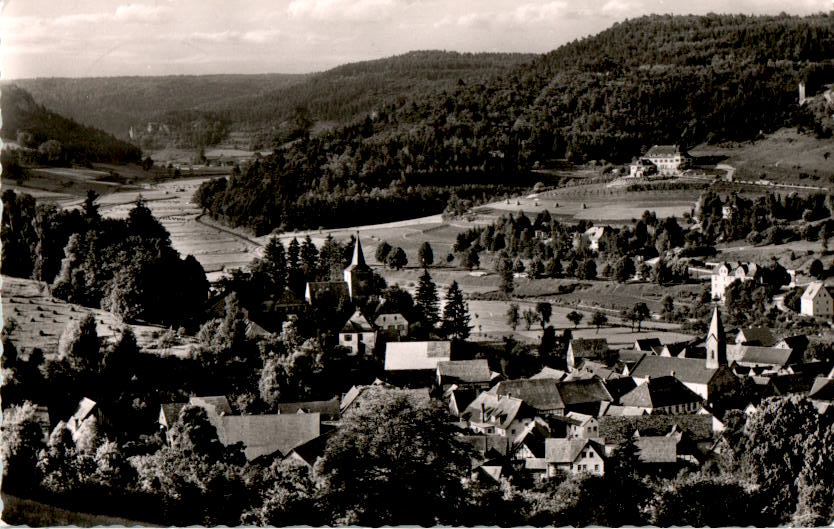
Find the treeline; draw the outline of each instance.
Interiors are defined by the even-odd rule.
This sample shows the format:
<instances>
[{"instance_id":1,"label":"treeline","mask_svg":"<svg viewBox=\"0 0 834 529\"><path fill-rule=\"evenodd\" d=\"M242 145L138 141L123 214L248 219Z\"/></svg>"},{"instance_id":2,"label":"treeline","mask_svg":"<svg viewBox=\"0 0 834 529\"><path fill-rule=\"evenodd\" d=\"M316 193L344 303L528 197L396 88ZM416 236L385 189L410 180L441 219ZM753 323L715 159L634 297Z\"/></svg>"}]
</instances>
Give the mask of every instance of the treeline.
<instances>
[{"instance_id":1,"label":"treeline","mask_svg":"<svg viewBox=\"0 0 834 529\"><path fill-rule=\"evenodd\" d=\"M803 196L793 192L783 197L769 192L754 198L748 198L733 192L724 199L713 189L707 189L699 199L696 211L702 226L701 237L710 244L715 242L719 237L726 241L745 239L753 243L780 244L794 239L815 240L821 237L827 242L828 237L834 234L834 224L829 220L821 224L816 222L830 218L833 210L831 197L820 193ZM800 219L804 221L799 227L787 225Z\"/></svg>"},{"instance_id":2,"label":"treeline","mask_svg":"<svg viewBox=\"0 0 834 529\"><path fill-rule=\"evenodd\" d=\"M100 130L80 124L48 110L44 107L36 104L32 97L24 90L14 85L4 85L2 91L3 137L16 139L26 150L16 153L23 161L59 165L77 164L86 165L96 162L105 163L138 163L141 159L141 151L138 147L119 140Z\"/></svg>"},{"instance_id":3,"label":"treeline","mask_svg":"<svg viewBox=\"0 0 834 529\"><path fill-rule=\"evenodd\" d=\"M3 249L1 269L3 274L34 279L50 284L53 295L68 302L106 309L128 322L139 319L174 325L193 324L203 311L208 294L208 285L203 268L192 255L182 259L172 247L168 233L140 199L125 219L104 219L98 212L95 193L89 192L81 210L61 210L50 204L40 204L27 194L19 195L10 190L3 193L2 239Z\"/></svg>"},{"instance_id":4,"label":"treeline","mask_svg":"<svg viewBox=\"0 0 834 529\"><path fill-rule=\"evenodd\" d=\"M833 77L824 51L834 46L834 32L827 15L804 17L754 17L711 15L703 17L649 16L619 24L601 34L570 44L486 82L462 82L434 96L381 104L373 114L310 139L303 138L278 150L262 183L249 184L243 196L255 189L270 189L275 179L290 180L306 191L333 192L338 199L391 185L412 186L432 181L474 182L485 179L508 182L551 159L627 161L654 143L692 144L704 141L755 138L759 133L795 123L797 104L796 85L813 70L818 79ZM244 201L228 199L236 193L233 181L220 204L213 201L209 210L217 216ZM304 193L297 191L288 195L294 201ZM254 217L260 209L246 205Z\"/></svg>"}]
</instances>

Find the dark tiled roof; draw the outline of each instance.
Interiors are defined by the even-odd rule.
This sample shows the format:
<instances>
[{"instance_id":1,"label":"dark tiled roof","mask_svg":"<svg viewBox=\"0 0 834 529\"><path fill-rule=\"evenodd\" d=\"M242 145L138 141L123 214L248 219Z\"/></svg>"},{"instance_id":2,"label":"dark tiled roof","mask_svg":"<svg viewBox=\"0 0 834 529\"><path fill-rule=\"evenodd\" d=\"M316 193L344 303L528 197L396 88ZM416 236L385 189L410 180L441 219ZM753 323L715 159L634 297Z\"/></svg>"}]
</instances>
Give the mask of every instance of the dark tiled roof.
<instances>
[{"instance_id":1,"label":"dark tiled roof","mask_svg":"<svg viewBox=\"0 0 834 529\"><path fill-rule=\"evenodd\" d=\"M650 379L623 396L620 400L620 405L647 408L659 408L676 405L701 402L702 398L684 385L680 380L672 376L665 376Z\"/></svg>"},{"instance_id":2,"label":"dark tiled roof","mask_svg":"<svg viewBox=\"0 0 834 529\"><path fill-rule=\"evenodd\" d=\"M743 345L727 345L728 362L735 361L739 363L759 364L763 364L781 367L788 363L793 355L793 350L785 348Z\"/></svg>"},{"instance_id":3,"label":"dark tiled roof","mask_svg":"<svg viewBox=\"0 0 834 529\"><path fill-rule=\"evenodd\" d=\"M558 381L563 379L566 375L565 371L555 369L548 367L544 367L540 372L530 378L531 380L546 379L554 379Z\"/></svg>"},{"instance_id":4,"label":"dark tiled roof","mask_svg":"<svg viewBox=\"0 0 834 529\"><path fill-rule=\"evenodd\" d=\"M570 345L571 346L574 358L601 358L608 349L608 344L606 339L602 338L587 339L579 338L571 340Z\"/></svg>"},{"instance_id":5,"label":"dark tiled roof","mask_svg":"<svg viewBox=\"0 0 834 529\"><path fill-rule=\"evenodd\" d=\"M288 459L293 453L301 460L308 465L312 467L315 462L324 452L328 440L336 430L334 429L294 448L287 456Z\"/></svg>"},{"instance_id":6,"label":"dark tiled roof","mask_svg":"<svg viewBox=\"0 0 834 529\"><path fill-rule=\"evenodd\" d=\"M565 404L559 391L558 382L554 379L517 379L499 382L488 391L495 395L502 395L514 397L522 400L529 405L538 410L544 411L564 409Z\"/></svg>"},{"instance_id":7,"label":"dark tiled roof","mask_svg":"<svg viewBox=\"0 0 834 529\"><path fill-rule=\"evenodd\" d=\"M670 375L673 371L675 377L684 382L707 384L715 374L716 369L706 368L704 360L695 358L666 357L650 355L644 355L634 366L630 371L630 375L635 378L660 377Z\"/></svg>"},{"instance_id":8,"label":"dark tiled roof","mask_svg":"<svg viewBox=\"0 0 834 529\"><path fill-rule=\"evenodd\" d=\"M329 400L321 401L293 402L283 403L278 403L278 413L282 414L303 412L304 413L320 413L323 420L334 420L338 418L340 413L340 400L335 397Z\"/></svg>"},{"instance_id":9,"label":"dark tiled roof","mask_svg":"<svg viewBox=\"0 0 834 529\"><path fill-rule=\"evenodd\" d=\"M618 402L621 397L638 386L632 377L621 377L619 378L615 378L609 379L604 382L607 390L614 400L614 402Z\"/></svg>"},{"instance_id":10,"label":"dark tiled roof","mask_svg":"<svg viewBox=\"0 0 834 529\"><path fill-rule=\"evenodd\" d=\"M466 408L461 417L471 422L480 423L491 423L505 430L516 418L532 417L536 414L533 409L520 399L483 392Z\"/></svg>"},{"instance_id":11,"label":"dark tiled roof","mask_svg":"<svg viewBox=\"0 0 834 529\"><path fill-rule=\"evenodd\" d=\"M469 405L477 396L479 392L473 388L456 388L453 390L448 392L448 397L450 400L454 398L457 409L459 413L463 413Z\"/></svg>"},{"instance_id":12,"label":"dark tiled roof","mask_svg":"<svg viewBox=\"0 0 834 529\"><path fill-rule=\"evenodd\" d=\"M231 415L232 411L228 400L226 396L222 395L218 396L191 397L189 401L191 405L202 407L215 415Z\"/></svg>"},{"instance_id":13,"label":"dark tiled roof","mask_svg":"<svg viewBox=\"0 0 834 529\"><path fill-rule=\"evenodd\" d=\"M307 287L309 290L311 299L314 301L318 298L323 295L329 294L337 298L345 298L349 297L348 286L346 282L342 281L329 281L327 282L308 282Z\"/></svg>"},{"instance_id":14,"label":"dark tiled roof","mask_svg":"<svg viewBox=\"0 0 834 529\"><path fill-rule=\"evenodd\" d=\"M498 455L503 456L507 455L510 441L509 437L493 434L486 435L467 435L463 436L463 440L472 446L476 453L482 456Z\"/></svg>"},{"instance_id":15,"label":"dark tiled roof","mask_svg":"<svg viewBox=\"0 0 834 529\"><path fill-rule=\"evenodd\" d=\"M685 154L675 145L654 145L649 149L645 155L646 157L669 156L673 156L680 153Z\"/></svg>"},{"instance_id":16,"label":"dark tiled roof","mask_svg":"<svg viewBox=\"0 0 834 529\"><path fill-rule=\"evenodd\" d=\"M484 359L470 360L442 361L437 364L437 368L443 384L462 383L488 383L491 379L491 372L489 368L488 361Z\"/></svg>"},{"instance_id":17,"label":"dark tiled roof","mask_svg":"<svg viewBox=\"0 0 834 529\"><path fill-rule=\"evenodd\" d=\"M764 347L771 347L775 342L774 337L768 328L764 327L752 327L754 328L740 329L739 334L736 340L739 343ZM744 340L740 342L739 340Z\"/></svg>"},{"instance_id":18,"label":"dark tiled roof","mask_svg":"<svg viewBox=\"0 0 834 529\"><path fill-rule=\"evenodd\" d=\"M164 424L168 427L172 426L178 419L180 411L188 404L183 402L184 403L165 403L161 405L160 416L160 423L164 420Z\"/></svg>"},{"instance_id":19,"label":"dark tiled roof","mask_svg":"<svg viewBox=\"0 0 834 529\"><path fill-rule=\"evenodd\" d=\"M667 435L676 424L678 429L689 434L694 441L701 441L711 439L713 435L713 427L712 416L707 414L677 415L654 414L650 415L628 416L611 416L607 415L599 418L599 436L605 439L606 444L621 444L630 438L634 431L639 431L641 435L651 436Z\"/></svg>"},{"instance_id":20,"label":"dark tiled roof","mask_svg":"<svg viewBox=\"0 0 834 529\"><path fill-rule=\"evenodd\" d=\"M813 385L814 378L804 373L799 374L777 375L770 378L769 386L775 395L782 396L793 394L805 394L809 393Z\"/></svg>"},{"instance_id":21,"label":"dark tiled roof","mask_svg":"<svg viewBox=\"0 0 834 529\"><path fill-rule=\"evenodd\" d=\"M639 339L635 341L636 349L642 350L647 352L652 350L655 347L662 347L662 344L659 338L647 338L645 339Z\"/></svg>"},{"instance_id":22,"label":"dark tiled roof","mask_svg":"<svg viewBox=\"0 0 834 529\"><path fill-rule=\"evenodd\" d=\"M603 402L610 402L614 400L603 383L599 378L592 378L592 379L563 382L559 384L559 393L566 406L588 403Z\"/></svg>"},{"instance_id":23,"label":"dark tiled roof","mask_svg":"<svg viewBox=\"0 0 834 529\"><path fill-rule=\"evenodd\" d=\"M373 332L374 328L370 324L368 320L364 317L358 309L347 321L342 328L340 332L343 333L362 333Z\"/></svg>"}]
</instances>

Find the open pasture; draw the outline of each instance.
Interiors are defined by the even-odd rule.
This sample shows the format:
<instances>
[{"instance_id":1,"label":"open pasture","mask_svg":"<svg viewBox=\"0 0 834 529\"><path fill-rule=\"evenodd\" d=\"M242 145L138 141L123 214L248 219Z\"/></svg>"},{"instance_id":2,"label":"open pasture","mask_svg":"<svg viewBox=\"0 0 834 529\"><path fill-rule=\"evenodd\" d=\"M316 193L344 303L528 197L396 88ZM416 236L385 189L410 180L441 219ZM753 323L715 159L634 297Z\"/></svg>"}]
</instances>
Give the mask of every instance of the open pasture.
<instances>
[{"instance_id":1,"label":"open pasture","mask_svg":"<svg viewBox=\"0 0 834 529\"><path fill-rule=\"evenodd\" d=\"M70 321L77 321L90 312L96 318L98 335L105 340L112 340L119 332L123 324L109 312L68 303L51 296L45 284L34 280L3 276L0 291L2 302L2 315L5 322L12 318L18 323L11 340L22 350L40 349L46 354L56 354L59 340ZM185 344L163 348L158 348L157 337L167 329L158 325L131 325L136 335L138 344L144 349L161 354L186 354L191 345Z\"/></svg>"}]
</instances>

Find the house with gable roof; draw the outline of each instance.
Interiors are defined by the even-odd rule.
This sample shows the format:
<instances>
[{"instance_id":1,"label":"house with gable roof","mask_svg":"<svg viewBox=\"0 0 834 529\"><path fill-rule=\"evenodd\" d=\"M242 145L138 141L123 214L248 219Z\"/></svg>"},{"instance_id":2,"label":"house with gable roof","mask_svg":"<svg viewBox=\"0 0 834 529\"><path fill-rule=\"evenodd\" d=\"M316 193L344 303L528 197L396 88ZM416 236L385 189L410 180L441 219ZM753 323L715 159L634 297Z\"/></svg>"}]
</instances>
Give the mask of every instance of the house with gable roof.
<instances>
[{"instance_id":1,"label":"house with gable roof","mask_svg":"<svg viewBox=\"0 0 834 529\"><path fill-rule=\"evenodd\" d=\"M763 327L752 327L750 328L741 328L736 336L735 344L742 345L765 347L770 347L777 343L769 328Z\"/></svg>"},{"instance_id":2,"label":"house with gable roof","mask_svg":"<svg viewBox=\"0 0 834 529\"><path fill-rule=\"evenodd\" d=\"M620 405L641 412L649 413L676 414L696 413L702 406L703 398L691 390L675 377L670 375L648 379L632 390L621 397Z\"/></svg>"},{"instance_id":3,"label":"house with gable roof","mask_svg":"<svg viewBox=\"0 0 834 529\"><path fill-rule=\"evenodd\" d=\"M834 314L834 299L822 282L811 282L801 296L800 307L800 313L807 316L831 319Z\"/></svg>"},{"instance_id":4,"label":"house with gable roof","mask_svg":"<svg viewBox=\"0 0 834 529\"><path fill-rule=\"evenodd\" d=\"M321 418L320 413L291 413L289 414L261 415L235 415L219 417L216 422L218 437L222 444L229 446L239 442L243 444L246 458L251 461L260 457L279 454L282 458L290 454L293 449L320 436Z\"/></svg>"},{"instance_id":5,"label":"house with gable roof","mask_svg":"<svg viewBox=\"0 0 834 529\"><path fill-rule=\"evenodd\" d=\"M466 409L461 416L462 420L466 421L470 429L477 433L490 434L496 434L506 437L513 438L531 423L536 417L536 410L518 398L493 394L483 391Z\"/></svg>"},{"instance_id":6,"label":"house with gable roof","mask_svg":"<svg viewBox=\"0 0 834 529\"><path fill-rule=\"evenodd\" d=\"M725 262L716 267L711 274L711 295L713 300L724 302L726 288L735 281L747 281L754 280L761 281L762 277L762 272L760 267L754 263L748 263L734 262L736 263Z\"/></svg>"},{"instance_id":7,"label":"house with gable roof","mask_svg":"<svg viewBox=\"0 0 834 529\"><path fill-rule=\"evenodd\" d=\"M602 360L608 349L608 344L605 338L591 339L577 338L579 339L572 339L569 344L566 358L567 366L569 372L578 367L581 361L586 359L593 360Z\"/></svg>"},{"instance_id":8,"label":"house with gable roof","mask_svg":"<svg viewBox=\"0 0 834 529\"><path fill-rule=\"evenodd\" d=\"M409 322L402 314L391 312L380 312L374 321L374 325L383 333L387 336L397 338L402 338L408 336L409 328Z\"/></svg>"},{"instance_id":9,"label":"house with gable roof","mask_svg":"<svg viewBox=\"0 0 834 529\"><path fill-rule=\"evenodd\" d=\"M339 345L350 349L353 355L359 355L370 354L374 349L376 342L376 331L358 308L343 326L339 333Z\"/></svg>"},{"instance_id":10,"label":"house with gable roof","mask_svg":"<svg viewBox=\"0 0 834 529\"><path fill-rule=\"evenodd\" d=\"M487 359L477 359L473 360L464 360L442 361L437 364L437 385L445 391L453 385L459 388L474 388L480 390L484 390L488 389L491 382L498 374L490 371Z\"/></svg>"},{"instance_id":11,"label":"house with gable roof","mask_svg":"<svg viewBox=\"0 0 834 529\"><path fill-rule=\"evenodd\" d=\"M598 417L607 406L613 403L614 399L608 391L603 381L599 377L595 376L587 379L579 379L561 382L558 386L559 393L564 403L566 413L572 412L576 412Z\"/></svg>"},{"instance_id":12,"label":"house with gable roof","mask_svg":"<svg viewBox=\"0 0 834 529\"><path fill-rule=\"evenodd\" d=\"M599 440L583 438L566 439L548 438L545 443L545 460L547 467L546 474L548 478L555 477L559 471L571 474L589 473L599 475L604 475L605 459L604 447Z\"/></svg>"},{"instance_id":13,"label":"house with gable roof","mask_svg":"<svg viewBox=\"0 0 834 529\"><path fill-rule=\"evenodd\" d=\"M662 175L678 175L689 163L691 159L685 149L678 145L654 145L644 154L643 159L647 160L657 167L658 173Z\"/></svg>"},{"instance_id":14,"label":"house with gable roof","mask_svg":"<svg viewBox=\"0 0 834 529\"><path fill-rule=\"evenodd\" d=\"M559 382L554 379L544 379L519 379L500 381L489 390L490 394L517 398L522 400L527 404L535 409L539 414L550 415L565 415L565 404L559 389Z\"/></svg>"}]
</instances>

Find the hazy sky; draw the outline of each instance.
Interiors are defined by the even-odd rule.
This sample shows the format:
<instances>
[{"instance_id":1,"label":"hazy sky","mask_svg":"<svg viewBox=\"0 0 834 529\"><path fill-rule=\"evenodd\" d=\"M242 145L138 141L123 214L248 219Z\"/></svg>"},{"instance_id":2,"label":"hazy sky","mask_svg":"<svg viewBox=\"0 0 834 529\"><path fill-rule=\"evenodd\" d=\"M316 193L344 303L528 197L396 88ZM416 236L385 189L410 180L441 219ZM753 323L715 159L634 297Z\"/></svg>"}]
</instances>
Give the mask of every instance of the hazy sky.
<instances>
[{"instance_id":1,"label":"hazy sky","mask_svg":"<svg viewBox=\"0 0 834 529\"><path fill-rule=\"evenodd\" d=\"M342 63L384 57L419 49L441 49L465 52L494 51L545 52L571 40L597 32L620 20L650 13L779 13L804 14L831 10L833 0L249 0L141 0L0 0L0 48L3 78L69 76L152 75L222 73L307 72L325 69Z\"/></svg>"}]
</instances>

